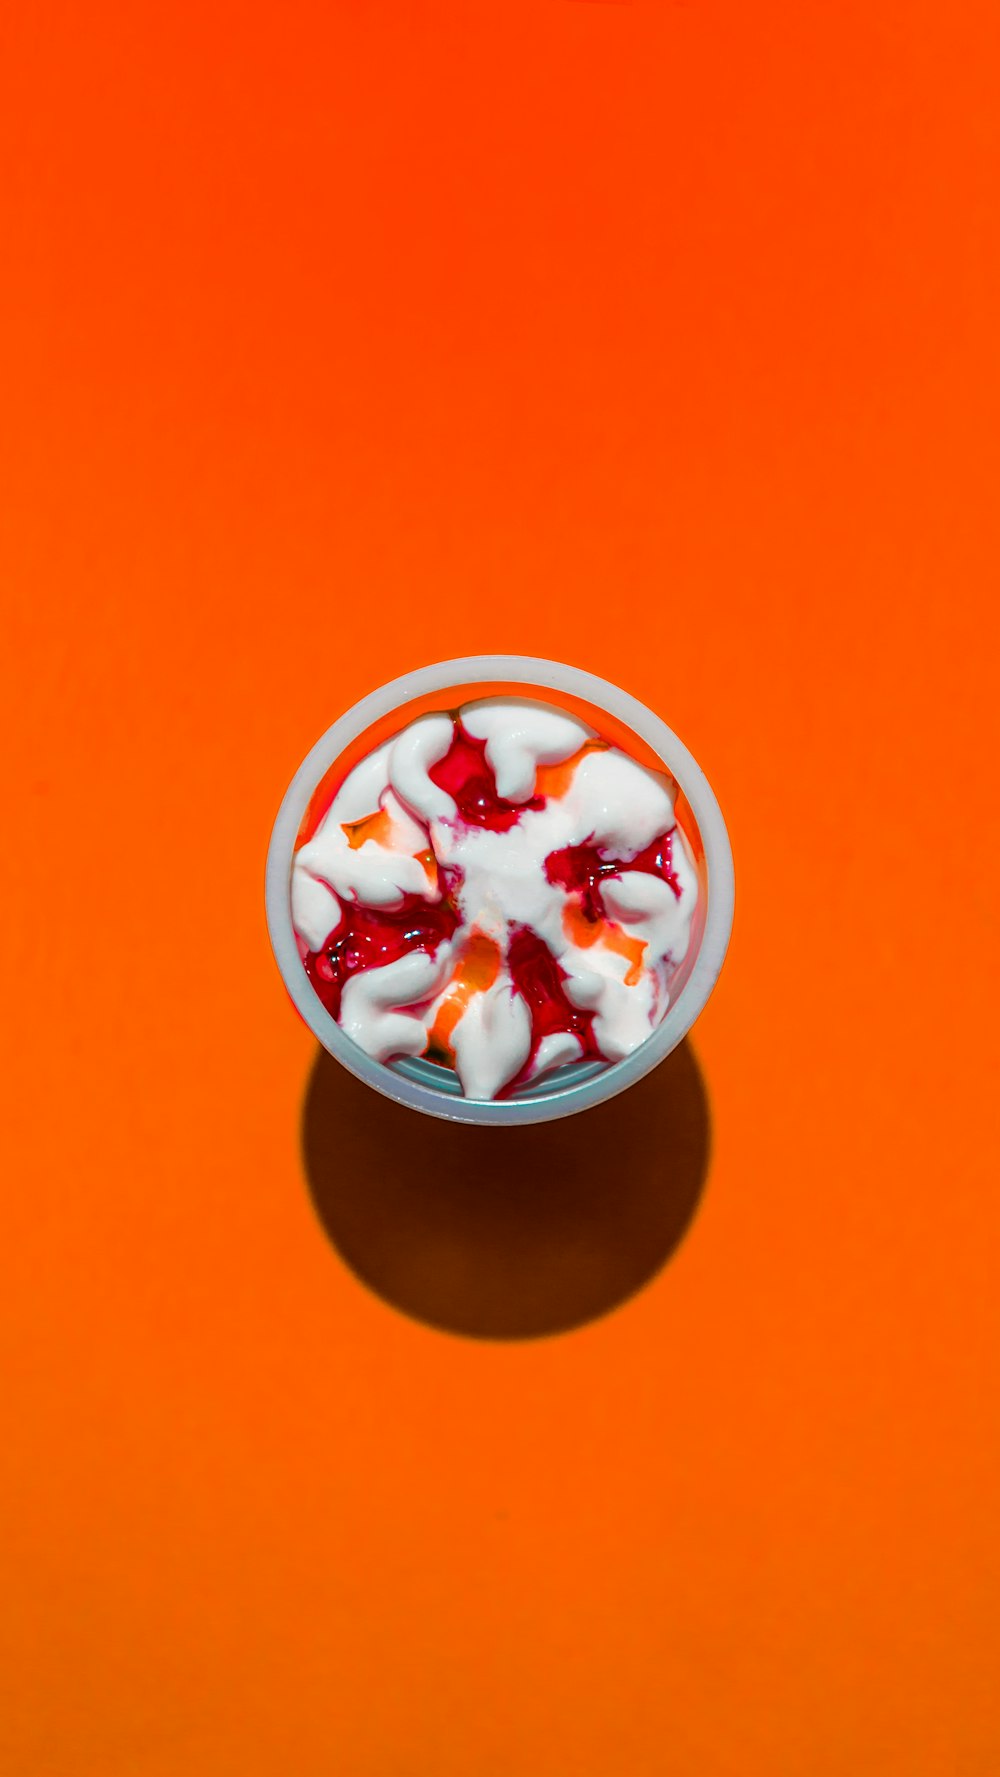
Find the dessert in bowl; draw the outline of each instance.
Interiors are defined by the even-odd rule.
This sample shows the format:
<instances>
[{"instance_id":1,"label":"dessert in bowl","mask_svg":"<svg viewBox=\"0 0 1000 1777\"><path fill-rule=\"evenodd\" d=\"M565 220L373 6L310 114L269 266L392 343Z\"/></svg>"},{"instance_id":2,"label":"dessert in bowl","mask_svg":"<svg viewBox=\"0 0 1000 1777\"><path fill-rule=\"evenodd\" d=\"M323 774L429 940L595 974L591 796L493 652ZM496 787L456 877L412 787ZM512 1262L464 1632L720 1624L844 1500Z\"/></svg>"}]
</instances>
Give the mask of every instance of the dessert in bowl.
<instances>
[{"instance_id":1,"label":"dessert in bowl","mask_svg":"<svg viewBox=\"0 0 1000 1777\"><path fill-rule=\"evenodd\" d=\"M442 663L381 688L332 727L305 761L282 804L268 858L268 918L276 954L292 999L323 1045L370 1084L419 1110L471 1122L525 1122L581 1110L634 1082L675 1046L700 1010L720 969L732 923L732 857L716 800L690 754L659 718L612 685L559 663L491 656Z\"/></svg>"}]
</instances>

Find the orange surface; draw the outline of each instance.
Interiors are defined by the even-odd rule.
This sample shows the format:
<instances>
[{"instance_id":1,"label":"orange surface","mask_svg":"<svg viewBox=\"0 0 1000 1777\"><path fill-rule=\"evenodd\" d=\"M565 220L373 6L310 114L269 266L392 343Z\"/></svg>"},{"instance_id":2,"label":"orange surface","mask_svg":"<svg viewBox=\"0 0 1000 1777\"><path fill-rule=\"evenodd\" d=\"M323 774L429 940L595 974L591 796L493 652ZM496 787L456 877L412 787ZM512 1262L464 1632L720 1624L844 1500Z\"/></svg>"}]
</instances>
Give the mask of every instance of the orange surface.
<instances>
[{"instance_id":1,"label":"orange surface","mask_svg":"<svg viewBox=\"0 0 1000 1777\"><path fill-rule=\"evenodd\" d=\"M1000 1768L997 1233L995 784L998 350L996 7L983 3L405 5L39 5L13 7L3 26L3 500L5 912L4 1400L1 1769L15 1777L855 1777L984 1777ZM383 678L444 655L508 648L568 658L617 681L663 713L706 766L732 826L739 896L732 956L692 1044L627 1101L522 1141L423 1124L320 1067L267 953L261 881L269 825L293 768L333 716Z\"/></svg>"}]
</instances>

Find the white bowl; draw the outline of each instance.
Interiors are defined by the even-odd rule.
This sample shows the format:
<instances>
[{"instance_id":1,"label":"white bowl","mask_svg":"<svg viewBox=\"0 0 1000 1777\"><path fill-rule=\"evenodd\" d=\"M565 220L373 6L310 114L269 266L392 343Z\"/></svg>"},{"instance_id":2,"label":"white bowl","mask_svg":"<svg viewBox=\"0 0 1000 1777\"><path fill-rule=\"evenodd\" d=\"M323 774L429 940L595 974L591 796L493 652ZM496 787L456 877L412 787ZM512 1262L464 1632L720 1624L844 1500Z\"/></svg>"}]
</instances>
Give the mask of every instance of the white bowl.
<instances>
[{"instance_id":1,"label":"white bowl","mask_svg":"<svg viewBox=\"0 0 1000 1777\"><path fill-rule=\"evenodd\" d=\"M287 991L304 1021L325 1048L353 1074L392 1099L424 1113L464 1123L516 1126L574 1114L616 1095L646 1075L680 1043L703 1008L719 975L731 934L734 900L733 860L727 830L715 796L693 756L668 726L641 703L605 680L565 664L529 657L496 655L446 661L406 674L365 697L330 727L304 759L284 797L272 833L266 865L266 909L271 942ZM315 993L299 955L291 917L290 888L294 849L310 800L327 771L372 728L371 747L418 712L408 706L432 696L434 707L447 709L513 685L548 702L564 702L608 736L629 749L629 735L650 750L679 784L678 817L695 852L701 886L687 957L673 982L672 1002L662 1022L634 1052L619 1063L581 1062L555 1070L500 1101L465 1099L454 1071L421 1058L382 1063L370 1059L340 1028ZM399 723L385 724L398 711Z\"/></svg>"}]
</instances>

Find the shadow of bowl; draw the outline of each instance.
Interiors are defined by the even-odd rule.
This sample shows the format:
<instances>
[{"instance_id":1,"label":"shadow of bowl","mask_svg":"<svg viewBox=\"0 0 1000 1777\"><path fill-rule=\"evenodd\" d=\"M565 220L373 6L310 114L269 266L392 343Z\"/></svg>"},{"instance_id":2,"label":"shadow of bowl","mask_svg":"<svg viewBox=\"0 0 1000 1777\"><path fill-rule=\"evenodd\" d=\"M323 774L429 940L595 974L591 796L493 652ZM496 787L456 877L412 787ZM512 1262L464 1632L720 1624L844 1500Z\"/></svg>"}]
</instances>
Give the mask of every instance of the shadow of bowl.
<instances>
[{"instance_id":1,"label":"shadow of bowl","mask_svg":"<svg viewBox=\"0 0 1000 1777\"><path fill-rule=\"evenodd\" d=\"M303 1110L303 1153L311 1194L323 1229L342 1258L362 1281L396 1309L439 1329L479 1338L526 1339L570 1330L616 1308L655 1276L677 1247L697 1208L708 1165L710 1124L703 1079L686 1040L655 1071L622 1095L582 1114L521 1129L475 1128L421 1116L370 1091L321 1049L310 1074Z\"/></svg>"}]
</instances>

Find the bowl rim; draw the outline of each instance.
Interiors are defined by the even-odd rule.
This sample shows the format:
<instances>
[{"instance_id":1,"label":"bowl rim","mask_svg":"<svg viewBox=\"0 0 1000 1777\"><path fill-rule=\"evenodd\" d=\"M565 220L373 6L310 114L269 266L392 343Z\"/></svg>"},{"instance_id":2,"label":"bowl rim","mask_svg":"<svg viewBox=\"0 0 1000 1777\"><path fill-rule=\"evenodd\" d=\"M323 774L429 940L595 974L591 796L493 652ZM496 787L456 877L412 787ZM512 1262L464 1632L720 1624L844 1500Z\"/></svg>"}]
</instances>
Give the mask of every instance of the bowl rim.
<instances>
[{"instance_id":1,"label":"bowl rim","mask_svg":"<svg viewBox=\"0 0 1000 1777\"><path fill-rule=\"evenodd\" d=\"M283 798L270 836L265 873L265 906L270 942L284 985L302 1019L323 1047L354 1075L391 1099L426 1114L467 1124L517 1126L565 1116L602 1103L641 1080L681 1042L706 1004L719 975L731 936L735 889L732 850L720 807L705 775L686 746L658 715L621 688L585 670L542 658L513 655L478 655L440 661L395 678L359 700L330 726L305 756ZM292 922L290 888L295 843L310 800L323 775L365 730L395 709L431 693L461 686L466 703L470 687L502 683L521 685L544 701L546 692L580 698L618 719L653 750L676 780L688 803L705 849L706 910L700 943L689 977L661 1023L631 1055L573 1082L534 1089L530 1097L493 1101L466 1099L408 1076L393 1064L373 1061L342 1030L318 998L303 967Z\"/></svg>"}]
</instances>

